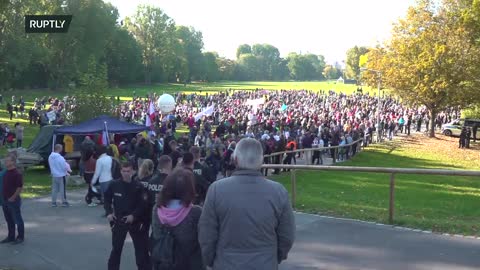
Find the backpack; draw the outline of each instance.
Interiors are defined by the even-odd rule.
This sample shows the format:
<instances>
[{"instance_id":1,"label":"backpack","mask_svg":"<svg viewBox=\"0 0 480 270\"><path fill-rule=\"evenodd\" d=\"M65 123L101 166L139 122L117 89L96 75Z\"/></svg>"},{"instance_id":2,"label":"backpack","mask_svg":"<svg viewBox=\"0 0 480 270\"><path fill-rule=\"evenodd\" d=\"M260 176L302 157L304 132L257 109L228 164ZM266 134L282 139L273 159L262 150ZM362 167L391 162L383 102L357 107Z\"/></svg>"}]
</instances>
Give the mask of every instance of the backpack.
<instances>
[{"instance_id":1,"label":"backpack","mask_svg":"<svg viewBox=\"0 0 480 270\"><path fill-rule=\"evenodd\" d=\"M172 229L171 227L164 225L161 226L159 238L154 238L153 231L150 237L150 249L151 257L154 269L159 270L166 270L175 269L175 240Z\"/></svg>"},{"instance_id":2,"label":"backpack","mask_svg":"<svg viewBox=\"0 0 480 270\"><path fill-rule=\"evenodd\" d=\"M115 158L112 158L112 162L111 169L112 178L115 180L120 179L122 178L120 164Z\"/></svg>"}]
</instances>

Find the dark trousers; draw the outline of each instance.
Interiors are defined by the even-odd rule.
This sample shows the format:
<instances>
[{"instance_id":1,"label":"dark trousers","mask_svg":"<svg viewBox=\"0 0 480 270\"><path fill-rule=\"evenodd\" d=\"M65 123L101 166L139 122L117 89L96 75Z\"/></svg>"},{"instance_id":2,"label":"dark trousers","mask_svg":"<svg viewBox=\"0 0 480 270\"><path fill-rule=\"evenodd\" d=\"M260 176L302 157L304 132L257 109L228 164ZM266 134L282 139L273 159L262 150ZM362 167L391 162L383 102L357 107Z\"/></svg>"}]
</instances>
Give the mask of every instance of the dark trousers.
<instances>
[{"instance_id":1,"label":"dark trousers","mask_svg":"<svg viewBox=\"0 0 480 270\"><path fill-rule=\"evenodd\" d=\"M357 152L358 144L356 143L352 145L352 157L355 156L356 152Z\"/></svg>"},{"instance_id":2,"label":"dark trousers","mask_svg":"<svg viewBox=\"0 0 480 270\"><path fill-rule=\"evenodd\" d=\"M93 192L91 185L91 181L93 177L94 173L84 173L84 179L88 187L87 193L85 199L86 203L89 204L91 203L93 198L95 197L100 201L102 201L102 197L100 192L98 193Z\"/></svg>"},{"instance_id":3,"label":"dark trousers","mask_svg":"<svg viewBox=\"0 0 480 270\"><path fill-rule=\"evenodd\" d=\"M313 164L314 166L316 161L316 165L323 164L323 160L321 155L322 155L321 151L313 151L312 160L312 166Z\"/></svg>"},{"instance_id":4,"label":"dark trousers","mask_svg":"<svg viewBox=\"0 0 480 270\"><path fill-rule=\"evenodd\" d=\"M277 165L281 164L281 163L282 158L281 155L277 155L275 156L274 157L274 164L279 164ZM280 169L275 169L274 172L274 174L278 174L280 173Z\"/></svg>"},{"instance_id":5,"label":"dark trousers","mask_svg":"<svg viewBox=\"0 0 480 270\"><path fill-rule=\"evenodd\" d=\"M295 153L288 153L283 161L283 164L291 165L292 161L295 157ZM283 169L284 173L286 171L290 171L290 169Z\"/></svg>"},{"instance_id":6,"label":"dark trousers","mask_svg":"<svg viewBox=\"0 0 480 270\"><path fill-rule=\"evenodd\" d=\"M21 213L21 199L17 198L16 202L11 202L5 201L2 207L5 219L7 223L8 231L8 239L15 240L15 227L17 227L18 233L17 238L24 239L24 222Z\"/></svg>"},{"instance_id":7,"label":"dark trousers","mask_svg":"<svg viewBox=\"0 0 480 270\"><path fill-rule=\"evenodd\" d=\"M270 161L271 157L264 157L264 164L270 164ZM262 169L262 171L265 176L268 176L268 169L266 168L264 169Z\"/></svg>"},{"instance_id":8,"label":"dark trousers","mask_svg":"<svg viewBox=\"0 0 480 270\"><path fill-rule=\"evenodd\" d=\"M24 140L17 139L17 148L23 147L22 146L22 141Z\"/></svg>"},{"instance_id":9,"label":"dark trousers","mask_svg":"<svg viewBox=\"0 0 480 270\"><path fill-rule=\"evenodd\" d=\"M138 270L152 270L148 249L148 227L140 223L128 224L123 223L123 222L119 220L111 224L112 236L112 249L110 257L108 261L108 270L119 270L120 266L121 256L125 240L127 233L129 233L133 241L135 252L136 262Z\"/></svg>"}]
</instances>

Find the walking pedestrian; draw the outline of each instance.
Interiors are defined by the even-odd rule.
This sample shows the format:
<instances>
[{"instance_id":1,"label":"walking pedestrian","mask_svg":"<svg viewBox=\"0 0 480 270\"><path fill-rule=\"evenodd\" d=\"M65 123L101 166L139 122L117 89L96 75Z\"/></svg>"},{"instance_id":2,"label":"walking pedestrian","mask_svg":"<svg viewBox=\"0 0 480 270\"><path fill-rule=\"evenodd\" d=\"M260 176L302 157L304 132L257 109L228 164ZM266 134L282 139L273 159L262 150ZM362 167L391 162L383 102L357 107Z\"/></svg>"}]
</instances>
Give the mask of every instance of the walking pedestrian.
<instances>
[{"instance_id":1,"label":"walking pedestrian","mask_svg":"<svg viewBox=\"0 0 480 270\"><path fill-rule=\"evenodd\" d=\"M103 197L110 184L113 179L112 172L113 158L106 153L107 150L105 146L99 145L96 150L96 155L97 153L98 158L96 162L95 172L91 182L91 187L95 186L99 182L100 184L100 188L102 196Z\"/></svg>"},{"instance_id":2,"label":"walking pedestrian","mask_svg":"<svg viewBox=\"0 0 480 270\"><path fill-rule=\"evenodd\" d=\"M9 119L12 120L13 116L13 106L9 103L7 103L7 111L9 115Z\"/></svg>"},{"instance_id":3,"label":"walking pedestrian","mask_svg":"<svg viewBox=\"0 0 480 270\"><path fill-rule=\"evenodd\" d=\"M87 193L85 197L85 201L90 208L98 205L91 199L96 198L101 203L103 203L101 192L95 192L92 188L91 182L96 169L96 160L94 156L93 151L92 149L88 149L82 156L84 167L84 172L83 176L86 183L88 187L87 188Z\"/></svg>"},{"instance_id":4,"label":"walking pedestrian","mask_svg":"<svg viewBox=\"0 0 480 270\"><path fill-rule=\"evenodd\" d=\"M15 125L15 134L17 142L17 148L23 147L22 146L22 144L24 136L24 128L21 124L17 122Z\"/></svg>"}]
</instances>

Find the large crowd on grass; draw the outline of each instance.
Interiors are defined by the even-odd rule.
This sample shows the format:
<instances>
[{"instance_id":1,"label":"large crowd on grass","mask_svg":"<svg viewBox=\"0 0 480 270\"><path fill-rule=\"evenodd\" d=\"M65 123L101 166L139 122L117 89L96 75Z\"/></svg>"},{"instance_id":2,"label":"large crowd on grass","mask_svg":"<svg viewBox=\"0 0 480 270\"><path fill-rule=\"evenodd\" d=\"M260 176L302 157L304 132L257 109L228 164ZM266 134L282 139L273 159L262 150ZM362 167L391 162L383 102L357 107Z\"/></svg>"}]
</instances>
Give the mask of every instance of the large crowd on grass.
<instances>
[{"instance_id":1,"label":"large crowd on grass","mask_svg":"<svg viewBox=\"0 0 480 270\"><path fill-rule=\"evenodd\" d=\"M109 146L100 138L84 137L80 147L80 173L88 185L85 201L92 208L102 203L112 231L112 249L108 262L108 269L119 269L124 241L127 233L132 237L138 269L204 269L208 266L218 269L225 269L243 260L255 269L275 269L281 261L285 260L294 240L295 224L287 192L282 185L264 178L268 171L259 172L263 163L286 164L296 163L301 153L282 153L289 150L304 149L303 156L306 164L322 164L327 156L335 161L342 161L354 156L361 145L366 146L374 141L391 140L399 132L409 135L434 121L436 127L459 117L459 110L450 109L440 113L436 119L429 119L426 107L406 107L397 99L386 95L378 105L378 97L363 93L347 94L333 92L295 91L242 90L220 92L208 95L174 93L176 109L163 115L156 107L159 96L137 97L118 105L113 112L121 120L142 125L151 122L150 131L127 135L111 134ZM22 176L15 168L15 157L7 155L7 174L2 178L8 191L3 193L3 209L8 225L8 235L1 243L21 244L24 240L24 224L20 213ZM52 177L52 207L57 207L57 196L61 199L61 206L69 207L65 188L66 178L72 170L61 153L74 149L72 136L65 136L63 145L55 145L48 162ZM28 115L31 125L63 124L66 116L74 107L74 97L36 99ZM14 116L10 108L25 102L21 96L18 101L12 96L12 102L6 105L11 117L25 117L21 114ZM238 242L241 252L228 256L218 251L235 247ZM327 146L339 146L325 152ZM216 181L220 177L230 177L224 181ZM167 240L176 244L166 245ZM15 226L19 232L15 238ZM245 216L256 217L249 220Z\"/></svg>"},{"instance_id":2,"label":"large crowd on grass","mask_svg":"<svg viewBox=\"0 0 480 270\"><path fill-rule=\"evenodd\" d=\"M222 157L232 142L242 137L255 137L263 142L266 154L293 149L347 145L361 138L368 138L366 143L391 139L399 132L410 134L411 130L421 131L424 126L427 130L431 120L426 107L406 107L399 100L387 95L380 99L380 112L378 112L378 99L376 95L357 93L348 95L331 91L287 90L273 91L258 90L223 91L212 94L187 94L179 92L175 93L176 110L166 115L161 114L156 107L159 95L155 94L139 98L134 91L132 99L118 104L112 113L125 121L144 125L148 117L152 119L152 133L161 145L165 145L165 139L171 134L182 144L196 145L200 147L204 156L217 152L212 146L221 143L225 147L218 149ZM62 98L48 97L36 98L26 114L24 97L12 96L6 105L10 118L28 118L30 125L65 124L68 115L75 107L75 98L66 96ZM435 120L435 127L440 129L442 125L460 117L459 109L452 108L438 114ZM6 140L8 136L15 141L15 131L3 123L1 137ZM349 157L353 149L342 148L337 158L344 159ZM185 136L177 136L178 127L182 125L189 130ZM155 105L155 117L149 116L150 102ZM323 162L315 151L315 162Z\"/></svg>"}]
</instances>

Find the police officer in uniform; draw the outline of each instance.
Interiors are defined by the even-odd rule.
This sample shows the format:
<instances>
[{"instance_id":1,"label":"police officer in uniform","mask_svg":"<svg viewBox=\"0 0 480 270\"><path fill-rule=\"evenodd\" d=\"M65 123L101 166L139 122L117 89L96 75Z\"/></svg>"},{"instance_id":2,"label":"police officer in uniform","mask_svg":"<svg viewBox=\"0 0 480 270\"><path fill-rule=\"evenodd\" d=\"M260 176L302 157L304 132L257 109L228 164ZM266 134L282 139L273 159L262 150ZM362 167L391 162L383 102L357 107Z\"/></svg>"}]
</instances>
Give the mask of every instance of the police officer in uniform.
<instances>
[{"instance_id":1,"label":"police officer in uniform","mask_svg":"<svg viewBox=\"0 0 480 270\"><path fill-rule=\"evenodd\" d=\"M147 198L147 205L145 211L145 225L148 231L151 224L152 211L154 206L156 202L156 197L158 193L160 193L163 188L163 182L166 177L171 173L172 167L172 159L167 155L162 155L158 160L158 170L149 178L147 182L141 180L139 181L143 188L144 196L148 197Z\"/></svg>"},{"instance_id":2,"label":"police officer in uniform","mask_svg":"<svg viewBox=\"0 0 480 270\"><path fill-rule=\"evenodd\" d=\"M151 208L155 204L156 196L159 192L160 193L163 187L163 182L166 177L171 173L172 169L172 159L167 155L161 155L158 160L158 168L157 172L153 175L148 184L148 188L147 189L149 201Z\"/></svg>"},{"instance_id":3,"label":"police officer in uniform","mask_svg":"<svg viewBox=\"0 0 480 270\"><path fill-rule=\"evenodd\" d=\"M213 174L208 167L200 163L201 153L200 148L196 146L192 146L190 149L190 152L193 156L193 171L195 178L195 187L197 194L194 204L200 205L204 202L208 188L217 178Z\"/></svg>"},{"instance_id":4,"label":"police officer in uniform","mask_svg":"<svg viewBox=\"0 0 480 270\"><path fill-rule=\"evenodd\" d=\"M150 270L151 266L148 251L148 227L145 226L146 220L146 216L147 198L140 183L132 180L133 171L133 167L131 163L123 163L121 170L122 179L113 180L105 193L105 198L104 205L111 228L112 232L112 249L108 263L108 270L119 270L122 250L127 233L129 233L133 241L135 250L136 262L138 270Z\"/></svg>"}]
</instances>

